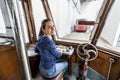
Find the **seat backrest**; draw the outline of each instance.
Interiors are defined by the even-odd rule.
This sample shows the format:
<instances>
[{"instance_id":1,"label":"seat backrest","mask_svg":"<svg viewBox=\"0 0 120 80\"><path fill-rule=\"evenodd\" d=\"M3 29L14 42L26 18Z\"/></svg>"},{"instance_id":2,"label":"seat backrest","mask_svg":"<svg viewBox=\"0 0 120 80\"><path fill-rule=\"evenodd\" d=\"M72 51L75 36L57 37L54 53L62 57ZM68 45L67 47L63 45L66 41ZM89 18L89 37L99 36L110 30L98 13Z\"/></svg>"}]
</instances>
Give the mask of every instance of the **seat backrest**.
<instances>
[{"instance_id":1,"label":"seat backrest","mask_svg":"<svg viewBox=\"0 0 120 80\"><path fill-rule=\"evenodd\" d=\"M46 78L42 76L42 80L62 80L63 78L64 72L63 71L56 76L57 77L51 78Z\"/></svg>"}]
</instances>

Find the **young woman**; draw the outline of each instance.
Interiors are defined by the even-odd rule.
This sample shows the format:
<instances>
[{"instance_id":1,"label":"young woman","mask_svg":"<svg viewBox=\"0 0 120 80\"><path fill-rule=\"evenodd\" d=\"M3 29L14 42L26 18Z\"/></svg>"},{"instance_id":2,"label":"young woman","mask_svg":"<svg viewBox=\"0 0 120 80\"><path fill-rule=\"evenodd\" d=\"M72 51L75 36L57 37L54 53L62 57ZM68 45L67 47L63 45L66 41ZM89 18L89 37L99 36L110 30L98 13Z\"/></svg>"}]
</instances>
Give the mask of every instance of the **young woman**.
<instances>
[{"instance_id":1,"label":"young woman","mask_svg":"<svg viewBox=\"0 0 120 80\"><path fill-rule=\"evenodd\" d=\"M55 43L52 39L52 35L54 34L54 25L53 21L49 19L46 19L42 21L41 26L41 33L39 38L36 44L35 48L35 52L39 53L40 55L40 63L39 68L41 75L48 78L52 78L56 76L61 72L64 71L64 73L67 69L68 64L67 61L57 61L57 58L60 58L62 55L62 49L60 50L57 49Z\"/></svg>"}]
</instances>

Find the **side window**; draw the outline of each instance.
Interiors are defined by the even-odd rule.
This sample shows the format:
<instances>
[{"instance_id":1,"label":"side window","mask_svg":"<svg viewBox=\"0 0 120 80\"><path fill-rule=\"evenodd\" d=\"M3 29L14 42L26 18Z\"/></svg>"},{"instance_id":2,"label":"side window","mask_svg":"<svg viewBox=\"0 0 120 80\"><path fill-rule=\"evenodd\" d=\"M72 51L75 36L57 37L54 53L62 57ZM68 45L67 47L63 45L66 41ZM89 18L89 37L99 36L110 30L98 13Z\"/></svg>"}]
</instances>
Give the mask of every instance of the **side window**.
<instances>
[{"instance_id":1,"label":"side window","mask_svg":"<svg viewBox=\"0 0 120 80\"><path fill-rule=\"evenodd\" d=\"M54 22L55 23L57 40L61 40L75 43L90 43L91 41L97 26L97 25L94 24L95 23L99 24L99 20L97 23L97 18L98 20L100 16L99 16L104 0L94 0L86 1L86 0L81 2L80 0L62 0L58 1L52 0L48 0L48 2L50 9ZM93 23L92 25L90 24L92 21Z\"/></svg>"},{"instance_id":2,"label":"side window","mask_svg":"<svg viewBox=\"0 0 120 80\"><path fill-rule=\"evenodd\" d=\"M101 34L98 40L97 45L97 46L102 47L107 49L112 50L117 52L120 51L120 15L119 17L120 11L117 9L120 8L120 4L119 6L120 1L119 0L115 0L110 10L108 16L107 14L107 19L106 20Z\"/></svg>"}]
</instances>

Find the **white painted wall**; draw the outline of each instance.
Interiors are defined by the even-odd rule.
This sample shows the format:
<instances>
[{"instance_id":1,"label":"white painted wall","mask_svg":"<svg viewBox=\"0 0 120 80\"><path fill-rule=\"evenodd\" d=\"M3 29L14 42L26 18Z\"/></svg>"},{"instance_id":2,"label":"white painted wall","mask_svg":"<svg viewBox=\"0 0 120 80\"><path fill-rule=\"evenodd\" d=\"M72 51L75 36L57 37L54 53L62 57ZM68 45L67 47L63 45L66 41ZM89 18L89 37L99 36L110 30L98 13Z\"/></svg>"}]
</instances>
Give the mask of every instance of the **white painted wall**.
<instances>
[{"instance_id":1,"label":"white painted wall","mask_svg":"<svg viewBox=\"0 0 120 80\"><path fill-rule=\"evenodd\" d=\"M119 40L120 30L120 9L119 11L120 7L120 3L119 5L120 1L120 0L115 0L115 1L110 11L105 23L101 36L109 43L113 46L116 46L117 44L118 38Z\"/></svg>"}]
</instances>

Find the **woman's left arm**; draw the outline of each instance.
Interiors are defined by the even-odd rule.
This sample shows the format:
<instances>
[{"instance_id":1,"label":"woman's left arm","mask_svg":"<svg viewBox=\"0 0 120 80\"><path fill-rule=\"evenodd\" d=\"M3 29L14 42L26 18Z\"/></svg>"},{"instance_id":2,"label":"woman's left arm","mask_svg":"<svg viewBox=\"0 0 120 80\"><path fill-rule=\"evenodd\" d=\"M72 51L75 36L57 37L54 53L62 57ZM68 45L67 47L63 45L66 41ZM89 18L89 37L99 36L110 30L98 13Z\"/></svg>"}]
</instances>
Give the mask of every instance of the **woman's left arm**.
<instances>
[{"instance_id":1,"label":"woman's left arm","mask_svg":"<svg viewBox=\"0 0 120 80\"><path fill-rule=\"evenodd\" d=\"M60 58L62 56L62 52L56 48L56 46L54 42L49 42L48 47L47 45L48 49L52 55L58 58Z\"/></svg>"}]
</instances>

